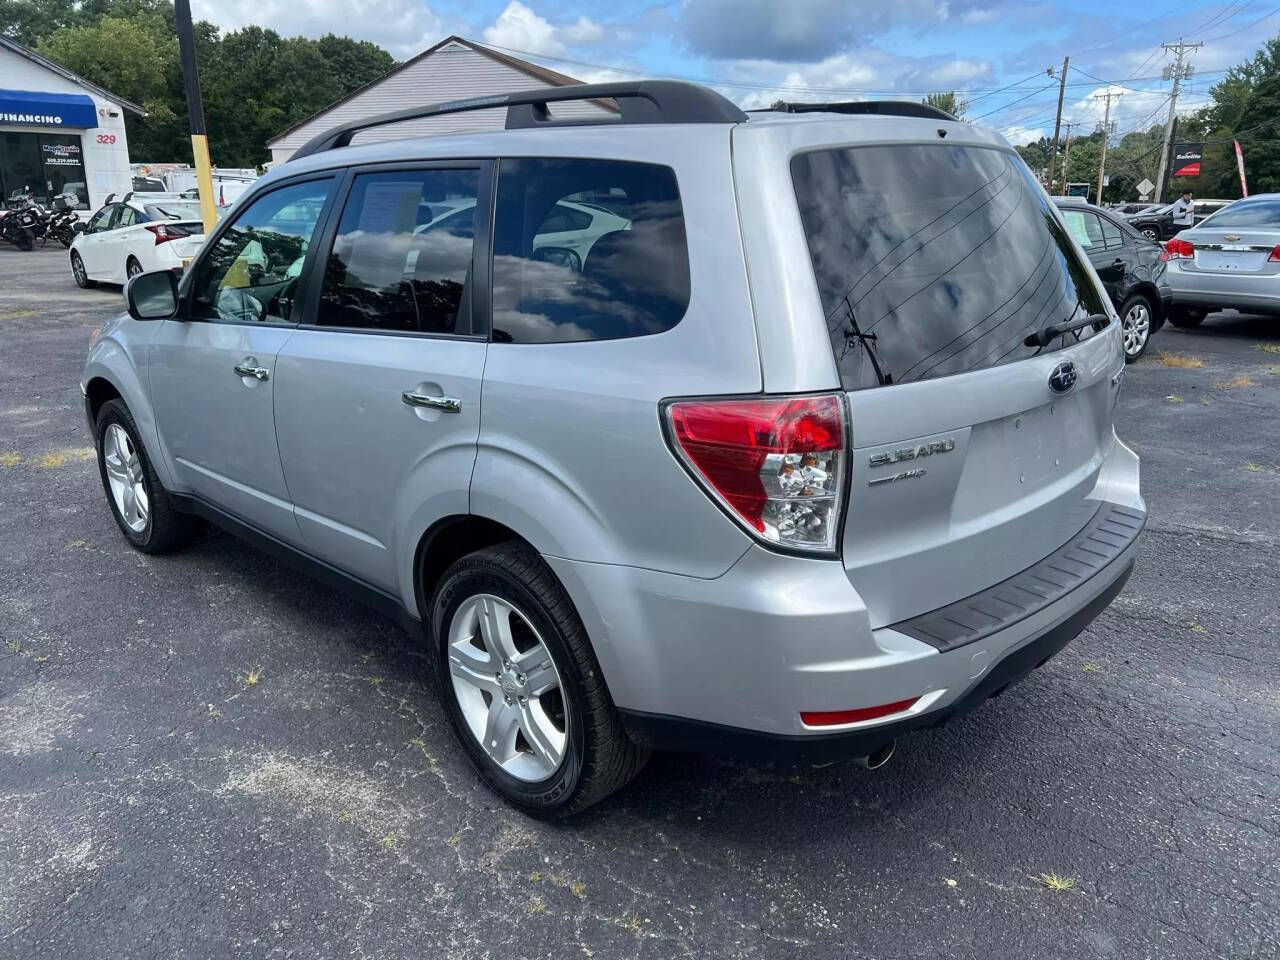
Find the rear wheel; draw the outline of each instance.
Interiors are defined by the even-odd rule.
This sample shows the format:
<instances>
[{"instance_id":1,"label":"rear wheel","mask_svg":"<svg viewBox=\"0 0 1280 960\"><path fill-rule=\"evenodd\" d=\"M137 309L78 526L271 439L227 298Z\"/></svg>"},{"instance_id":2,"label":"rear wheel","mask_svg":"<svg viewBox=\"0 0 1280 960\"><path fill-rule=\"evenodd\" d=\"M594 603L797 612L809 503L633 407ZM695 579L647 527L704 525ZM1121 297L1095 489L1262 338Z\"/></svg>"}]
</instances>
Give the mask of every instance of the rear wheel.
<instances>
[{"instance_id":1,"label":"rear wheel","mask_svg":"<svg viewBox=\"0 0 1280 960\"><path fill-rule=\"evenodd\" d=\"M1142 228L1141 233L1147 238L1154 241L1160 241L1159 231L1153 227Z\"/></svg>"},{"instance_id":2,"label":"rear wheel","mask_svg":"<svg viewBox=\"0 0 1280 960\"><path fill-rule=\"evenodd\" d=\"M34 234L29 230L24 229L19 231L13 241L17 249L24 252L28 252L34 249Z\"/></svg>"},{"instance_id":3,"label":"rear wheel","mask_svg":"<svg viewBox=\"0 0 1280 960\"><path fill-rule=\"evenodd\" d=\"M1207 315L1206 311L1202 309L1182 308L1175 307L1170 311L1169 321L1173 326L1184 329L1199 327Z\"/></svg>"},{"instance_id":4,"label":"rear wheel","mask_svg":"<svg viewBox=\"0 0 1280 960\"><path fill-rule=\"evenodd\" d=\"M70 255L71 266L74 278L77 284L81 288L90 288L96 286L95 282L88 278L83 262L78 252L73 251Z\"/></svg>"},{"instance_id":5,"label":"rear wheel","mask_svg":"<svg viewBox=\"0 0 1280 960\"><path fill-rule=\"evenodd\" d=\"M1141 294L1134 294L1125 301L1120 310L1125 358L1126 363L1132 363L1142 356L1147 348L1153 328L1153 311L1149 300Z\"/></svg>"},{"instance_id":6,"label":"rear wheel","mask_svg":"<svg viewBox=\"0 0 1280 960\"><path fill-rule=\"evenodd\" d=\"M627 737L579 617L553 572L533 549L514 540L478 551L459 560L445 573L430 604L441 696L457 736L484 780L511 803L536 816L561 816L579 812L625 785L640 771L649 754Z\"/></svg>"},{"instance_id":7,"label":"rear wheel","mask_svg":"<svg viewBox=\"0 0 1280 960\"><path fill-rule=\"evenodd\" d=\"M143 269L140 263L131 255L127 260L125 269L126 279L142 273Z\"/></svg>"}]
</instances>

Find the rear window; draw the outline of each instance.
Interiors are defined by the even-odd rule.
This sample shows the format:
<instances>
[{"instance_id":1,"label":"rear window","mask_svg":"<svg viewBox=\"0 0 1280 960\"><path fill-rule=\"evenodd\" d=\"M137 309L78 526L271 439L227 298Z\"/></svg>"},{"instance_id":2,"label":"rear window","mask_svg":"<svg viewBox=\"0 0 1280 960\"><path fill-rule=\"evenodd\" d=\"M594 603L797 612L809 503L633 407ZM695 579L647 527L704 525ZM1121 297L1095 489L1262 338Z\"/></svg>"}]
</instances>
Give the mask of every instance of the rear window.
<instances>
[{"instance_id":1,"label":"rear window","mask_svg":"<svg viewBox=\"0 0 1280 960\"><path fill-rule=\"evenodd\" d=\"M1201 223L1199 227L1280 227L1280 195L1247 201L1238 201L1218 212Z\"/></svg>"},{"instance_id":2,"label":"rear window","mask_svg":"<svg viewBox=\"0 0 1280 960\"><path fill-rule=\"evenodd\" d=\"M1025 337L1049 324L1106 312L1086 266L1020 158L998 149L937 144L829 149L802 154L792 159L792 174L808 245L843 385L850 390L935 378L1026 359L1039 351L1022 343ZM1096 333L1091 326L1056 340L1049 351Z\"/></svg>"},{"instance_id":3,"label":"rear window","mask_svg":"<svg viewBox=\"0 0 1280 960\"><path fill-rule=\"evenodd\" d=\"M161 204L148 204L145 208L149 217L154 220L184 220L197 221L201 220L201 210L198 203L168 202Z\"/></svg>"},{"instance_id":4,"label":"rear window","mask_svg":"<svg viewBox=\"0 0 1280 960\"><path fill-rule=\"evenodd\" d=\"M684 219L674 172L668 167L633 162L567 159L503 159L500 166L495 217L492 280L493 341L525 343L619 339L664 332L680 321L689 304L690 278ZM566 204L596 204L605 198L609 206L591 214Z\"/></svg>"}]
</instances>

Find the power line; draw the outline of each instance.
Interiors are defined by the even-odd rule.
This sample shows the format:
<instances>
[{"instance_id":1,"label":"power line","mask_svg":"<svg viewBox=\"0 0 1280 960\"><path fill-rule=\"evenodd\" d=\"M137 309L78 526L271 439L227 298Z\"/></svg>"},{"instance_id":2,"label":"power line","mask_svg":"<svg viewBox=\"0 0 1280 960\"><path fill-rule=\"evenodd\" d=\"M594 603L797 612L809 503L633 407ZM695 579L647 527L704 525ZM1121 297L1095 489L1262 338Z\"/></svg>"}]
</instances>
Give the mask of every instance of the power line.
<instances>
[{"instance_id":1,"label":"power line","mask_svg":"<svg viewBox=\"0 0 1280 960\"><path fill-rule=\"evenodd\" d=\"M1204 43L1211 43L1231 37L1250 29L1265 20L1266 20L1280 12L1280 7L1276 7L1266 14L1254 21L1241 28L1230 33L1220 35L1216 37L1208 38Z\"/></svg>"}]
</instances>

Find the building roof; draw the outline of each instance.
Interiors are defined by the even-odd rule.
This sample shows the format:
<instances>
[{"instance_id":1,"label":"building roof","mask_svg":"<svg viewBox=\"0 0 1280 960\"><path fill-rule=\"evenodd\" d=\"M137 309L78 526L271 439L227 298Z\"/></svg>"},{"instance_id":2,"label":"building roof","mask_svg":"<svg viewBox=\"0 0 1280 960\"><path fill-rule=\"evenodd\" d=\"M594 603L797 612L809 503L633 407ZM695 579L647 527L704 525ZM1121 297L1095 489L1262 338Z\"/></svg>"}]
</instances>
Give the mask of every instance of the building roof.
<instances>
[{"instance_id":1,"label":"building roof","mask_svg":"<svg viewBox=\"0 0 1280 960\"><path fill-rule=\"evenodd\" d=\"M0 49L6 49L114 103L140 116L146 116L146 111L143 107L113 93L91 82L9 38L0 35Z\"/></svg>"},{"instance_id":2,"label":"building roof","mask_svg":"<svg viewBox=\"0 0 1280 960\"><path fill-rule=\"evenodd\" d=\"M421 61L450 44L459 44L495 61L524 73L548 86L576 85L582 81L542 66L514 57L458 35L450 35L417 55L399 64L381 76L353 90L323 108L280 131L267 142L269 147L302 127L382 82ZM615 111L617 105L603 100L600 105Z\"/></svg>"}]
</instances>

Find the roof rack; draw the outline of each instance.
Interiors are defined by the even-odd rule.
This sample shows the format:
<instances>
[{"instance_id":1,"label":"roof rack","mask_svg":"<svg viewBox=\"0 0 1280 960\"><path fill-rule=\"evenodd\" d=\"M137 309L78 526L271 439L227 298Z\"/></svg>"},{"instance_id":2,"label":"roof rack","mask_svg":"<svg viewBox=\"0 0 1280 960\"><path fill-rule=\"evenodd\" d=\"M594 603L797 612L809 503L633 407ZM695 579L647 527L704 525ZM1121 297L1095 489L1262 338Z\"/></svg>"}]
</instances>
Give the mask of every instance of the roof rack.
<instances>
[{"instance_id":1,"label":"roof rack","mask_svg":"<svg viewBox=\"0 0 1280 960\"><path fill-rule=\"evenodd\" d=\"M823 112L856 115L880 115L910 117L951 121L957 121L956 117L936 107L913 101L899 101L877 100L875 101L854 101L823 103L802 103L780 102L764 111L795 113Z\"/></svg>"},{"instance_id":2,"label":"roof rack","mask_svg":"<svg viewBox=\"0 0 1280 960\"><path fill-rule=\"evenodd\" d=\"M702 86L674 81L641 81L569 85L459 100L408 108L342 124L315 137L294 152L290 159L296 159L349 145L355 134L374 127L453 113L507 107L506 129L591 125L663 123L669 124L712 123L737 123L749 119L743 111L724 97ZM546 105L554 102L611 99L618 103L618 117L553 119Z\"/></svg>"}]
</instances>

